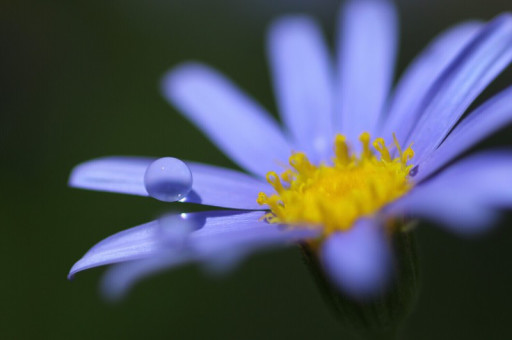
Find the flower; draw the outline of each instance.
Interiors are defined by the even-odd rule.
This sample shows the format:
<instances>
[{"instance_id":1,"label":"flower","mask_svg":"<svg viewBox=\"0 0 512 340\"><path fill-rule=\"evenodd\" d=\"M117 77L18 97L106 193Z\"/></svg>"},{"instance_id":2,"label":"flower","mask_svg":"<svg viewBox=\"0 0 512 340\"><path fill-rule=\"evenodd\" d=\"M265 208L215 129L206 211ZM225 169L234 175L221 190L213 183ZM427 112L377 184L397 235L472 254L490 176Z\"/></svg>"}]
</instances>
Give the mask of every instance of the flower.
<instances>
[{"instance_id":1,"label":"flower","mask_svg":"<svg viewBox=\"0 0 512 340\"><path fill-rule=\"evenodd\" d=\"M101 158L78 165L71 174L70 186L154 197L162 200L187 202L232 209L168 215L143 225L120 232L96 244L71 268L70 277L83 270L101 265L116 264L106 273L104 287L111 296L121 295L137 280L157 270L197 261L210 270L226 270L252 252L265 247L300 242L313 249L327 276L341 291L356 297L369 296L389 281L393 260L389 239L396 221L404 217L420 217L432 220L455 232L474 233L488 228L497 216L498 208L512 205L512 152L492 150L454 161L472 146L512 121L512 87L505 89L463 117L471 104L487 86L512 60L512 16L504 13L487 23L472 21L456 25L436 37L406 70L395 87L391 89L396 46L397 21L394 6L383 0L354 0L346 3L341 12L336 67L331 60L317 24L306 16L292 16L281 19L270 28L268 50L277 102L285 130L261 107L220 74L207 66L197 63L189 63L176 67L165 76L162 83L163 95L205 133L221 150L250 174L195 162L185 162L172 158L159 159L124 157Z\"/></svg>"}]
</instances>

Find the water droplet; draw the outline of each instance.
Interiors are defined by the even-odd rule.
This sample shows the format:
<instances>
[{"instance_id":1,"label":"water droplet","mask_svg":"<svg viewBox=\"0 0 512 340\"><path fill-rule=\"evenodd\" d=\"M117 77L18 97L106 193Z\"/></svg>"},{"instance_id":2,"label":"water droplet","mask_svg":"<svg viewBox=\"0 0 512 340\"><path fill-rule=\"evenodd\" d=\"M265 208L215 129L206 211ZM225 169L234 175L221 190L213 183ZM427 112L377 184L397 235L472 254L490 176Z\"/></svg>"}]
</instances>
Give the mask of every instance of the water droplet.
<instances>
[{"instance_id":1,"label":"water droplet","mask_svg":"<svg viewBox=\"0 0 512 340\"><path fill-rule=\"evenodd\" d=\"M415 167L410 170L409 175L412 177L416 176L418 172L419 168L419 167L417 164Z\"/></svg>"},{"instance_id":2,"label":"water droplet","mask_svg":"<svg viewBox=\"0 0 512 340\"><path fill-rule=\"evenodd\" d=\"M167 202L173 202L182 199L191 191L192 185L192 175L189 168L185 163L178 159L170 157L165 157L156 160L147 167L144 177L144 184L147 191L150 196L156 199Z\"/></svg>"}]
</instances>

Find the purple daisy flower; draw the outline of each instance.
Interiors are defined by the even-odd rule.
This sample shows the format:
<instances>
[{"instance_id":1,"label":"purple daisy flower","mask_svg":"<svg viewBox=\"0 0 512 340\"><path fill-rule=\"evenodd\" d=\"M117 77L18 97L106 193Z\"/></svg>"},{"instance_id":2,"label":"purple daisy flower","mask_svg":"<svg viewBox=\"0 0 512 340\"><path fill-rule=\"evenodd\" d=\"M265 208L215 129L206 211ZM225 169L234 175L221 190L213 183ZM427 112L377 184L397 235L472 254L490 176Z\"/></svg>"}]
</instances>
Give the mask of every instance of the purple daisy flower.
<instances>
[{"instance_id":1,"label":"purple daisy flower","mask_svg":"<svg viewBox=\"0 0 512 340\"><path fill-rule=\"evenodd\" d=\"M170 215L113 235L94 246L72 267L69 276L93 267L114 264L106 274L104 288L112 296L119 296L139 279L153 272L191 262L199 262L210 270L227 270L254 251L269 247L300 242L313 251L331 282L344 292L356 297L367 297L387 283L394 263L389 240L398 220L411 216L430 219L455 232L474 233L487 229L497 217L498 208L512 206L512 151L488 151L454 162L457 157L483 139L512 121L512 87L505 89L462 118L471 104L486 87L512 61L512 16L504 13L487 23L472 21L456 25L436 37L406 70L394 88L392 84L397 41L397 20L394 7L385 0L347 1L341 12L336 60L332 62L317 24L306 16L289 16L278 21L269 29L268 52L283 129L265 110L215 70L199 63L188 63L174 68L163 78L162 89L165 97L196 125L228 156L249 173L170 158L105 157L77 165L71 174L70 185L74 187L154 197L161 200L186 202L231 209Z\"/></svg>"}]
</instances>

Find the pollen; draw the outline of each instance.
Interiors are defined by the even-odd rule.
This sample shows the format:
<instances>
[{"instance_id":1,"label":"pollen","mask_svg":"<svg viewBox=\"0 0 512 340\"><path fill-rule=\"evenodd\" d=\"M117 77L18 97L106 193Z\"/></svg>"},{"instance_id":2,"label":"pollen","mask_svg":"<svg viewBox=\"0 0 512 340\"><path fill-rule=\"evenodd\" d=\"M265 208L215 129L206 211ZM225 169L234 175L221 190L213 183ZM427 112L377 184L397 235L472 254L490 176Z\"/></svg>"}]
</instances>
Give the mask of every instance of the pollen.
<instances>
[{"instance_id":1,"label":"pollen","mask_svg":"<svg viewBox=\"0 0 512 340\"><path fill-rule=\"evenodd\" d=\"M358 137L363 149L359 154L352 153L344 135L336 135L334 145L335 155L330 163L312 164L304 153L300 152L293 153L289 159L290 168L279 174L270 171L265 177L276 192L270 196L260 192L257 201L260 205L267 205L270 210L264 217L269 223L280 223L289 225L322 226L324 237L335 231L348 230L358 218L373 215L386 205L407 193L413 187L408 175L412 166L407 164L415 154L411 145L403 151L394 135L393 143L398 154L395 158L382 138L377 138L372 142L369 133L365 132Z\"/></svg>"}]
</instances>

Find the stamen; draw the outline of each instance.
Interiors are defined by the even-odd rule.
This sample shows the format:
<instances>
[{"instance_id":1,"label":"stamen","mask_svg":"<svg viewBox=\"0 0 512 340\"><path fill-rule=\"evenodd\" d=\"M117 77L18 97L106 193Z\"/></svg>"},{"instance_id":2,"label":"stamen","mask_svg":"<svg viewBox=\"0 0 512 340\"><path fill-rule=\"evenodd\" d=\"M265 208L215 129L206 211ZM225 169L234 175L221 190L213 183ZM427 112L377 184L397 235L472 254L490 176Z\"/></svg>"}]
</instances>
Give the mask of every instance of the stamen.
<instances>
[{"instance_id":1,"label":"stamen","mask_svg":"<svg viewBox=\"0 0 512 340\"><path fill-rule=\"evenodd\" d=\"M415 153L414 152L412 149L412 142L406 150L405 150L401 156L402 163L406 163L413 158Z\"/></svg>"},{"instance_id":2,"label":"stamen","mask_svg":"<svg viewBox=\"0 0 512 340\"><path fill-rule=\"evenodd\" d=\"M346 143L346 137L342 135L338 134L335 139L335 156L336 154L335 162L336 164L343 165L347 164L349 161L349 152L348 147Z\"/></svg>"},{"instance_id":3,"label":"stamen","mask_svg":"<svg viewBox=\"0 0 512 340\"><path fill-rule=\"evenodd\" d=\"M315 167L310 163L308 158L307 157L304 153L299 152L292 155L289 159L289 164L298 172L304 174L311 174L315 169Z\"/></svg>"},{"instance_id":4,"label":"stamen","mask_svg":"<svg viewBox=\"0 0 512 340\"><path fill-rule=\"evenodd\" d=\"M401 158L403 153L401 147L399 143L395 133L393 132L392 134L394 143L399 153L399 154Z\"/></svg>"},{"instance_id":5,"label":"stamen","mask_svg":"<svg viewBox=\"0 0 512 340\"><path fill-rule=\"evenodd\" d=\"M363 146L362 159L368 159L372 157L373 155L371 151L369 146L370 142L370 135L368 132L364 132L360 135L359 140L362 142Z\"/></svg>"},{"instance_id":6,"label":"stamen","mask_svg":"<svg viewBox=\"0 0 512 340\"><path fill-rule=\"evenodd\" d=\"M274 172L267 173L267 180L277 193L269 197L263 193L258 194L257 202L262 205L267 205L270 211L263 217L268 223L278 223L323 226L324 236L336 231L348 230L358 218L374 214L385 205L398 198L411 189L412 185L409 181L409 171L412 166L406 165L414 155L412 144L403 152L394 134L393 139L399 153L398 157L392 158L383 138L377 138L371 143L370 135L365 131L359 138L364 148L359 156L350 153L345 136L337 134L334 144L335 155L332 165L321 164L317 166L311 163L304 153L294 153L289 159L289 163L292 168L285 171L279 176ZM380 158L375 157L374 152L379 152ZM281 178L287 185L282 185Z\"/></svg>"},{"instance_id":7,"label":"stamen","mask_svg":"<svg viewBox=\"0 0 512 340\"><path fill-rule=\"evenodd\" d=\"M278 175L274 172L272 171L268 173L266 177L267 180L273 187L278 193L282 193L284 189L282 185Z\"/></svg>"},{"instance_id":8,"label":"stamen","mask_svg":"<svg viewBox=\"0 0 512 340\"><path fill-rule=\"evenodd\" d=\"M286 171L281 174L281 178L286 182L289 183L294 180L294 175L291 169L287 169Z\"/></svg>"},{"instance_id":9,"label":"stamen","mask_svg":"<svg viewBox=\"0 0 512 340\"><path fill-rule=\"evenodd\" d=\"M381 154L381 159L387 162L389 162L391 161L391 157L389 151L386 146L383 138L377 138L373 143L374 148Z\"/></svg>"}]
</instances>

